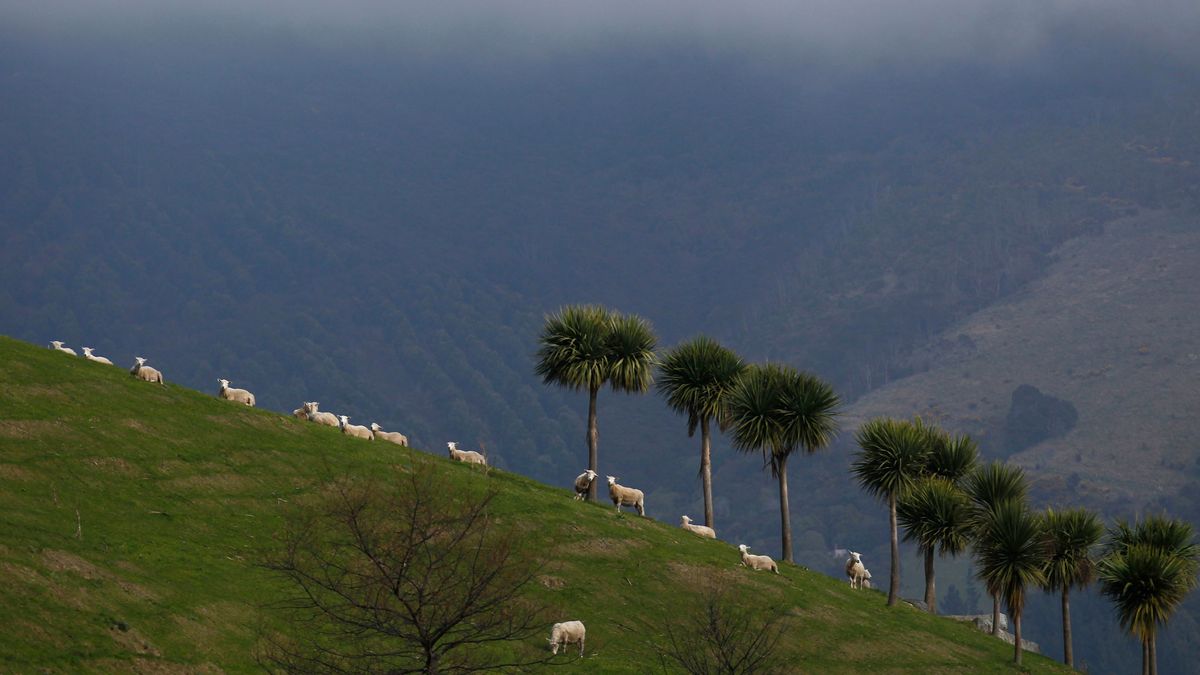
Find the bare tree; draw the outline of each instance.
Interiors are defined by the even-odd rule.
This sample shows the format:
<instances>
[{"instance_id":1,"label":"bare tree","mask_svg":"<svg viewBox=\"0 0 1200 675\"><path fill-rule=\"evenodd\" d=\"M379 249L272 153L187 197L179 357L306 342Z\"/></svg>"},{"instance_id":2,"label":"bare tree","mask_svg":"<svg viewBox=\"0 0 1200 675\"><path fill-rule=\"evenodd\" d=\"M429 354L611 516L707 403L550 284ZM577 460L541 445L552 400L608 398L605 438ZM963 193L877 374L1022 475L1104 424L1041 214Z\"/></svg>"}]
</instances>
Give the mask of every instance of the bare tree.
<instances>
[{"instance_id":1,"label":"bare tree","mask_svg":"<svg viewBox=\"0 0 1200 675\"><path fill-rule=\"evenodd\" d=\"M757 611L735 600L726 592L711 588L706 590L700 602L679 613L687 619L675 625L666 625L664 639L654 644L665 672L672 667L680 668L693 675L735 675L768 674L782 671L776 651L782 635L782 613L768 609Z\"/></svg>"},{"instance_id":2,"label":"bare tree","mask_svg":"<svg viewBox=\"0 0 1200 675\"><path fill-rule=\"evenodd\" d=\"M517 533L499 527L490 509L497 492L491 488L469 491L428 469L398 470L393 479L338 479L286 519L276 554L264 564L287 581L288 595L272 606L286 614L301 631L290 637L275 635L265 638L259 661L269 670L293 672L414 673L463 673L513 670L551 659L541 640L529 640L549 627L543 610L525 597L526 587L541 570L536 559L519 549Z\"/></svg>"}]
</instances>

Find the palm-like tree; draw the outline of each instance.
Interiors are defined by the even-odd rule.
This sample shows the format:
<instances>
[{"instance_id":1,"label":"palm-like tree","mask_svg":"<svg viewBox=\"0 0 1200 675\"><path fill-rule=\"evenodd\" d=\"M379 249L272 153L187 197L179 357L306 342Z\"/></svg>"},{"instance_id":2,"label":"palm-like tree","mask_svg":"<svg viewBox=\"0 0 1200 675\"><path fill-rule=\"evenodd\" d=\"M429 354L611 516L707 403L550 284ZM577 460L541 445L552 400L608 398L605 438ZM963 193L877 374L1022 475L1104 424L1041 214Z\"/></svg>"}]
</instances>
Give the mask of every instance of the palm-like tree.
<instances>
[{"instance_id":1,"label":"palm-like tree","mask_svg":"<svg viewBox=\"0 0 1200 675\"><path fill-rule=\"evenodd\" d=\"M1133 525L1120 521L1109 533L1108 554L1097 564L1102 593L1114 602L1121 625L1143 643L1143 675L1157 675L1156 635L1158 626L1167 622L1189 592L1197 587L1197 572L1200 567L1200 549L1193 541L1193 529L1187 522L1155 516Z\"/></svg>"},{"instance_id":2,"label":"palm-like tree","mask_svg":"<svg viewBox=\"0 0 1200 675\"><path fill-rule=\"evenodd\" d=\"M1064 650L1064 663L1073 668L1073 651L1071 627L1069 593L1072 586L1084 590L1094 579L1096 566L1091 552L1099 543L1104 531L1103 525L1097 515L1085 509L1058 511L1047 509L1042 516L1042 528L1048 555L1044 571L1045 580L1043 588L1050 592L1061 591Z\"/></svg>"},{"instance_id":3,"label":"palm-like tree","mask_svg":"<svg viewBox=\"0 0 1200 675\"><path fill-rule=\"evenodd\" d=\"M887 418L878 418L866 422L856 434L856 441L860 448L852 465L852 471L859 483L867 492L888 504L891 545L891 569L888 600L889 607L895 605L899 598L899 584L900 572L897 509L898 500L911 489L924 472L929 450L927 430L918 423Z\"/></svg>"},{"instance_id":4,"label":"palm-like tree","mask_svg":"<svg viewBox=\"0 0 1200 675\"><path fill-rule=\"evenodd\" d=\"M793 562L787 482L787 460L798 448L810 455L829 444L837 430L836 418L839 399L830 385L812 375L779 364L749 365L728 396L728 411L734 446L743 452L763 452L765 464L779 483L781 526L781 543L784 561Z\"/></svg>"},{"instance_id":5,"label":"palm-like tree","mask_svg":"<svg viewBox=\"0 0 1200 675\"><path fill-rule=\"evenodd\" d=\"M727 427L726 402L738 378L746 368L745 363L732 351L706 336L699 336L676 347L667 354L660 365L657 388L672 409L688 416L688 436L693 436L698 427L701 433L701 453L700 472L703 485L705 526L714 527L711 465L710 422L715 421L723 432Z\"/></svg>"},{"instance_id":6,"label":"palm-like tree","mask_svg":"<svg viewBox=\"0 0 1200 675\"><path fill-rule=\"evenodd\" d=\"M936 614L936 594L934 560L935 551L942 556L957 555L967 548L972 530L971 503L962 490L951 482L941 477L931 476L922 479L898 501L897 510L898 521L905 529L904 540L916 542L925 562L925 601L929 612Z\"/></svg>"},{"instance_id":7,"label":"palm-like tree","mask_svg":"<svg viewBox=\"0 0 1200 675\"><path fill-rule=\"evenodd\" d=\"M979 454L978 444L968 435L962 434L951 437L936 427L928 426L930 449L926 467L927 474L944 478L955 484L960 484L977 469Z\"/></svg>"},{"instance_id":8,"label":"palm-like tree","mask_svg":"<svg viewBox=\"0 0 1200 675\"><path fill-rule=\"evenodd\" d=\"M651 382L657 339L649 323L640 317L620 314L597 305L565 306L560 311L547 317L540 337L535 371L546 384L555 384L574 390L586 389L589 393L587 444L589 449L589 468L598 472L597 396L600 389L607 383L615 391L642 393L647 391ZM588 498L595 501L599 481L593 481Z\"/></svg>"},{"instance_id":9,"label":"palm-like tree","mask_svg":"<svg viewBox=\"0 0 1200 675\"><path fill-rule=\"evenodd\" d=\"M1022 468L994 461L979 468L967 476L963 483L965 491L973 503L973 520L977 538L979 537L990 513L999 505L1009 501L1024 501L1028 493L1028 484ZM1000 600L999 591L990 587L988 589L993 601L992 624L992 635L998 635L1000 631Z\"/></svg>"},{"instance_id":10,"label":"palm-like tree","mask_svg":"<svg viewBox=\"0 0 1200 675\"><path fill-rule=\"evenodd\" d=\"M999 504L988 513L976 544L976 553L979 566L977 574L986 585L1003 599L1013 621L1014 647L1014 663L1019 667L1022 661L1021 616L1024 608L1026 587L1043 585L1045 579L1043 571L1046 559L1045 541L1042 537L1039 518L1028 510L1022 501L1008 500Z\"/></svg>"}]
</instances>

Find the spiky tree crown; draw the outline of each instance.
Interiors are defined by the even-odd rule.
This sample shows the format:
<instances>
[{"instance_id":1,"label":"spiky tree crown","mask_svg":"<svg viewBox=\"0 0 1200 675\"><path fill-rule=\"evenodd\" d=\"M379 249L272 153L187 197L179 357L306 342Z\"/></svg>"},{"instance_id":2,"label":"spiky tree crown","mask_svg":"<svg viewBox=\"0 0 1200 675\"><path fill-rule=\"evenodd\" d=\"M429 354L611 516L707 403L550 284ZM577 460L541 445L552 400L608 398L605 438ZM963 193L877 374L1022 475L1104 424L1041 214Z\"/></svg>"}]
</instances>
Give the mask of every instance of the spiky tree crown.
<instances>
[{"instance_id":1,"label":"spiky tree crown","mask_svg":"<svg viewBox=\"0 0 1200 675\"><path fill-rule=\"evenodd\" d=\"M727 428L726 402L740 375L745 371L746 365L734 352L706 336L699 336L672 349L660 364L656 387L671 408L677 412L688 416L688 435L692 436L702 419L716 420L722 430Z\"/></svg>"}]
</instances>

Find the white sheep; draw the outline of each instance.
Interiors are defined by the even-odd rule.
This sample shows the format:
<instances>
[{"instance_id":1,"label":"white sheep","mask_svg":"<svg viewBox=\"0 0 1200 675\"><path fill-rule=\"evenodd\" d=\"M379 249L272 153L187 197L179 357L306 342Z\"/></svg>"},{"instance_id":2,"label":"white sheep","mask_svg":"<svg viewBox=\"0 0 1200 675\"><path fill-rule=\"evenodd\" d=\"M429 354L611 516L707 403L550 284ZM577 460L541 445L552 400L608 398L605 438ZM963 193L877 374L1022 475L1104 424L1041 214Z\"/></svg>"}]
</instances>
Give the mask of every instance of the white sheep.
<instances>
[{"instance_id":1,"label":"white sheep","mask_svg":"<svg viewBox=\"0 0 1200 675\"><path fill-rule=\"evenodd\" d=\"M301 407L293 410L292 412L292 416L298 419L307 420L308 418L308 408L309 402L303 402Z\"/></svg>"},{"instance_id":2,"label":"white sheep","mask_svg":"<svg viewBox=\"0 0 1200 675\"><path fill-rule=\"evenodd\" d=\"M742 543L738 548L741 553L741 564L755 570L770 570L779 575L777 564L770 556L750 554L747 552L750 547Z\"/></svg>"},{"instance_id":3,"label":"white sheep","mask_svg":"<svg viewBox=\"0 0 1200 675\"><path fill-rule=\"evenodd\" d=\"M581 500L585 499L590 489L592 483L598 475L595 471L589 469L577 477L574 482L575 500Z\"/></svg>"},{"instance_id":4,"label":"white sheep","mask_svg":"<svg viewBox=\"0 0 1200 675\"><path fill-rule=\"evenodd\" d=\"M68 347L63 346L63 341L51 341L50 348L73 356L77 356L77 353L72 349Z\"/></svg>"},{"instance_id":5,"label":"white sheep","mask_svg":"<svg viewBox=\"0 0 1200 675\"><path fill-rule=\"evenodd\" d=\"M406 436L399 432L391 432L383 431L381 427L376 423L372 422L370 426L376 438L392 442L402 446L408 446L409 442Z\"/></svg>"},{"instance_id":6,"label":"white sheep","mask_svg":"<svg viewBox=\"0 0 1200 675\"><path fill-rule=\"evenodd\" d=\"M870 582L871 574L865 567L861 561L861 554L857 552L849 551L850 558L846 561L845 570L851 588L863 588L865 583L865 588L870 588Z\"/></svg>"},{"instance_id":7,"label":"white sheep","mask_svg":"<svg viewBox=\"0 0 1200 675\"><path fill-rule=\"evenodd\" d=\"M477 452L460 450L457 447L457 443L452 441L447 443L450 458L456 461L484 465L487 465L486 458L481 454Z\"/></svg>"},{"instance_id":8,"label":"white sheep","mask_svg":"<svg viewBox=\"0 0 1200 675\"><path fill-rule=\"evenodd\" d=\"M340 423L337 416L328 412L323 412L319 410L319 402L305 402L305 407L309 421L328 426L336 427L340 427Z\"/></svg>"},{"instance_id":9,"label":"white sheep","mask_svg":"<svg viewBox=\"0 0 1200 675\"><path fill-rule=\"evenodd\" d=\"M136 362L130 371L131 375L148 382L158 383L165 386L165 382L162 373L153 367L145 365L146 359L143 357L135 357Z\"/></svg>"},{"instance_id":10,"label":"white sheep","mask_svg":"<svg viewBox=\"0 0 1200 675\"><path fill-rule=\"evenodd\" d=\"M683 515L681 518L681 528L692 532L700 536L714 539L716 538L715 531L713 528L701 525L693 525L689 516Z\"/></svg>"},{"instance_id":11,"label":"white sheep","mask_svg":"<svg viewBox=\"0 0 1200 675\"><path fill-rule=\"evenodd\" d=\"M374 440L374 435L372 431L366 427L361 425L355 425L349 424L349 418L345 415L339 416L341 429L344 434L351 436L368 440Z\"/></svg>"},{"instance_id":12,"label":"white sheep","mask_svg":"<svg viewBox=\"0 0 1200 675\"><path fill-rule=\"evenodd\" d=\"M550 638L548 639L552 653L556 655L560 645L564 647L570 644L579 643L580 657L584 656L584 646L586 631L584 624L579 620L556 623L552 626Z\"/></svg>"},{"instance_id":13,"label":"white sheep","mask_svg":"<svg viewBox=\"0 0 1200 675\"><path fill-rule=\"evenodd\" d=\"M616 506L616 510L619 514L622 505L629 506L634 506L640 516L645 516L644 501L644 496L642 491L637 489L625 487L617 484L618 478L610 475L607 478L609 486L610 498Z\"/></svg>"},{"instance_id":14,"label":"white sheep","mask_svg":"<svg viewBox=\"0 0 1200 675\"><path fill-rule=\"evenodd\" d=\"M238 402L250 407L254 407L256 400L254 395L250 392L244 389L234 388L229 387L230 381L226 379L218 379L220 387L219 392L219 396L227 400Z\"/></svg>"},{"instance_id":15,"label":"white sheep","mask_svg":"<svg viewBox=\"0 0 1200 675\"><path fill-rule=\"evenodd\" d=\"M112 361L102 356L97 356L92 353L94 348L90 347L81 347L84 353L84 357L88 360L107 365L113 365Z\"/></svg>"}]
</instances>

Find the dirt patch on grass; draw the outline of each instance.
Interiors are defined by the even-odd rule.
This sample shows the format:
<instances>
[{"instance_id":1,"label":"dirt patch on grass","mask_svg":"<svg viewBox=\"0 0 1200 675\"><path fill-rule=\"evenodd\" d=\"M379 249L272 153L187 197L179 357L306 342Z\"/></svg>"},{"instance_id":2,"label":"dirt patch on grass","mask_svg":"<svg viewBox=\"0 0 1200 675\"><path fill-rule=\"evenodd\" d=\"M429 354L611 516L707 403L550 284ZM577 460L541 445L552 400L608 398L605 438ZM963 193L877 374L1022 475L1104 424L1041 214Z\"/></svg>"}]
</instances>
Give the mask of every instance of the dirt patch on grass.
<instances>
[{"instance_id":1,"label":"dirt patch on grass","mask_svg":"<svg viewBox=\"0 0 1200 675\"><path fill-rule=\"evenodd\" d=\"M36 420L0 420L0 437L19 439L27 439L49 435L61 435L66 429L65 425L58 421Z\"/></svg>"},{"instance_id":2,"label":"dirt patch on grass","mask_svg":"<svg viewBox=\"0 0 1200 675\"><path fill-rule=\"evenodd\" d=\"M116 457L89 457L84 460L90 467L104 473L112 475L131 476L139 476L144 473L141 469L122 458Z\"/></svg>"},{"instance_id":3,"label":"dirt patch on grass","mask_svg":"<svg viewBox=\"0 0 1200 675\"><path fill-rule=\"evenodd\" d=\"M102 570L83 558L69 552L60 550L47 549L42 552L42 564L49 570L57 572L70 572L90 580L101 579L106 575Z\"/></svg>"},{"instance_id":4,"label":"dirt patch on grass","mask_svg":"<svg viewBox=\"0 0 1200 675\"><path fill-rule=\"evenodd\" d=\"M48 585L48 580L35 569L14 563L6 562L0 564L0 577L16 583L10 585L23 586L44 586Z\"/></svg>"},{"instance_id":5,"label":"dirt patch on grass","mask_svg":"<svg viewBox=\"0 0 1200 675\"><path fill-rule=\"evenodd\" d=\"M552 590L560 590L566 586L566 582L560 577L549 575L541 575L537 577L537 581L546 588Z\"/></svg>"},{"instance_id":6,"label":"dirt patch on grass","mask_svg":"<svg viewBox=\"0 0 1200 675\"><path fill-rule=\"evenodd\" d=\"M632 549L647 547L647 542L639 540L604 538L594 538L559 545L556 549L568 551L577 555L594 556L620 556Z\"/></svg>"},{"instance_id":7,"label":"dirt patch on grass","mask_svg":"<svg viewBox=\"0 0 1200 675\"><path fill-rule=\"evenodd\" d=\"M248 426L254 428L295 434L300 433L301 427L295 423L294 418L273 416L266 417L255 414L238 414L234 415L209 415L205 418L210 422L219 426L234 427Z\"/></svg>"},{"instance_id":8,"label":"dirt patch on grass","mask_svg":"<svg viewBox=\"0 0 1200 675\"><path fill-rule=\"evenodd\" d=\"M0 479L6 480L23 481L30 481L40 477L22 466L11 464L0 464Z\"/></svg>"},{"instance_id":9,"label":"dirt patch on grass","mask_svg":"<svg viewBox=\"0 0 1200 675\"><path fill-rule=\"evenodd\" d=\"M708 566L687 564L671 560L667 565L670 575L675 578L687 580L687 585L698 590L721 590L728 589L734 585L742 585L748 581L742 571L731 567L727 569Z\"/></svg>"}]
</instances>

